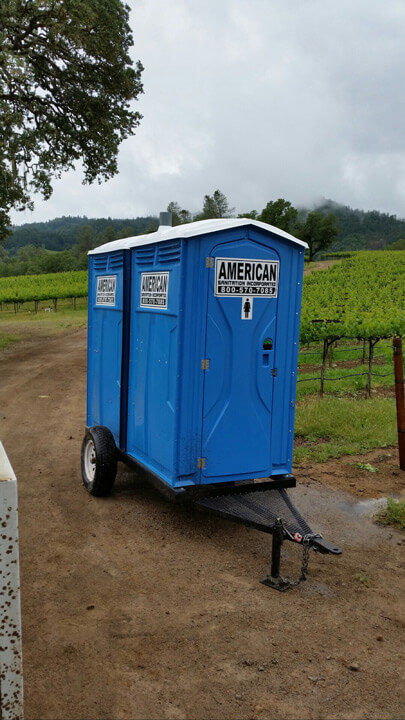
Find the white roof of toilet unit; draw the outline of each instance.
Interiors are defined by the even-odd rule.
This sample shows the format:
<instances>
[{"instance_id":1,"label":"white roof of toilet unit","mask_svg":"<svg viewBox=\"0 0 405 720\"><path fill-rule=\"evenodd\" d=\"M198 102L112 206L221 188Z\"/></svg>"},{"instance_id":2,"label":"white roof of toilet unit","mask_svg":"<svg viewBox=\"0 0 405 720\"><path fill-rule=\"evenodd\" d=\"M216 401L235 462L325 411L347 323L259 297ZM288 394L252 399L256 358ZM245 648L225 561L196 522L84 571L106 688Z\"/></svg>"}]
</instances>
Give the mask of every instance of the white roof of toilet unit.
<instances>
[{"instance_id":1,"label":"white roof of toilet unit","mask_svg":"<svg viewBox=\"0 0 405 720\"><path fill-rule=\"evenodd\" d=\"M174 227L168 226L160 226L158 230L152 233L130 237L109 242L102 245L88 252L88 254L94 254L122 250L175 239L186 239L201 235L250 225L275 234L286 239L295 244L304 248L308 247L307 243L298 239L286 232L269 224L247 218L231 218L229 219L208 219L180 225Z\"/></svg>"}]
</instances>

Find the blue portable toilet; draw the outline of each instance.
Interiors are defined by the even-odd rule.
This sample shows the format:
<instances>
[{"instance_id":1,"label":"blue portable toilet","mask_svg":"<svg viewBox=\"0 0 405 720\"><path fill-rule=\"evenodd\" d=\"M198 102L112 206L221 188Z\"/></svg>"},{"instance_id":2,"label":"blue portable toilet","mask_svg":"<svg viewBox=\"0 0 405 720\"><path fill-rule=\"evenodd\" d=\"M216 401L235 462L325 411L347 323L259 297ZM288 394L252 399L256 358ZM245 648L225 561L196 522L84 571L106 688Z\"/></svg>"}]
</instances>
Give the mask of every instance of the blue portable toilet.
<instances>
[{"instance_id":1,"label":"blue portable toilet","mask_svg":"<svg viewBox=\"0 0 405 720\"><path fill-rule=\"evenodd\" d=\"M83 483L92 494L106 494L114 481L117 457L141 467L168 490L265 478L275 479L291 474L300 317L305 243L283 231L259 221L241 218L205 220L175 227L161 226L157 232L110 242L89 252L87 429L82 451Z\"/></svg>"}]
</instances>

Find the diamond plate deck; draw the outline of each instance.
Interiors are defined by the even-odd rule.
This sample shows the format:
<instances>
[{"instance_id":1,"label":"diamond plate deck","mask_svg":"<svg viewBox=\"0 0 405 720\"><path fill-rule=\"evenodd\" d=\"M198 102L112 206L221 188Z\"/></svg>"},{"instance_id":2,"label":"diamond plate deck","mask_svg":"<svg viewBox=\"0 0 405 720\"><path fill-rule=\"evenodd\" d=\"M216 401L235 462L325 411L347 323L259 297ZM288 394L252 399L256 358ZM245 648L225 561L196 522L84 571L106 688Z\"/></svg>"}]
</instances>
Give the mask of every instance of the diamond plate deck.
<instances>
[{"instance_id":1,"label":"diamond plate deck","mask_svg":"<svg viewBox=\"0 0 405 720\"><path fill-rule=\"evenodd\" d=\"M292 503L285 489L280 488L276 489L268 489L261 491L246 492L217 495L200 499L194 505L215 514L268 533L272 533L277 518L281 518L284 526L291 535L298 533L303 536L313 532L309 526Z\"/></svg>"}]
</instances>

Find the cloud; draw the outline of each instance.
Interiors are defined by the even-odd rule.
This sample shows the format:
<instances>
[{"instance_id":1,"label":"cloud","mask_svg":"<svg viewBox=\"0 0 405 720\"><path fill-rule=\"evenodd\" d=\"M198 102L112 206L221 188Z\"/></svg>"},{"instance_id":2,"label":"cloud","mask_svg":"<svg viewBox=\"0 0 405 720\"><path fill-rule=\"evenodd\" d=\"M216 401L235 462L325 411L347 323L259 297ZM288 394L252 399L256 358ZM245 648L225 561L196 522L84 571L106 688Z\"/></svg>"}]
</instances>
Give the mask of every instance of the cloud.
<instances>
[{"instance_id":1,"label":"cloud","mask_svg":"<svg viewBox=\"0 0 405 720\"><path fill-rule=\"evenodd\" d=\"M367 0L305 0L220 0L171 0L131 0L134 40L133 57L144 62L144 94L135 105L145 115L135 137L123 143L119 159L120 175L102 186L81 187L80 173L70 173L55 183L54 197L47 203L38 202L34 213L14 215L15 222L37 220L63 214L119 217L158 213L173 199L192 211L201 209L204 195L220 188L239 212L263 208L268 201L282 196L299 206L326 196L348 205L405 215L405 155L403 69L405 62L405 7L402 0L371 3Z\"/></svg>"}]
</instances>

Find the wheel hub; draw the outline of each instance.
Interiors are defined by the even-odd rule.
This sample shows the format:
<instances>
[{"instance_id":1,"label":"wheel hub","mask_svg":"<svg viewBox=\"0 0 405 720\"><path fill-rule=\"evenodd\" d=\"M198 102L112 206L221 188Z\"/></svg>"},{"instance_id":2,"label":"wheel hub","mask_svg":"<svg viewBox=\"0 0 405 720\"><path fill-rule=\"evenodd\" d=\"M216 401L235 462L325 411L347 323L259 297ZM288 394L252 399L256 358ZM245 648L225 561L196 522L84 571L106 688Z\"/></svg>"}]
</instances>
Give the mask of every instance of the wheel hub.
<instances>
[{"instance_id":1,"label":"wheel hub","mask_svg":"<svg viewBox=\"0 0 405 720\"><path fill-rule=\"evenodd\" d=\"M89 481L93 481L95 477L96 471L96 455L94 442L91 440L89 440L86 446L84 455L85 467L86 474L89 480Z\"/></svg>"}]
</instances>

